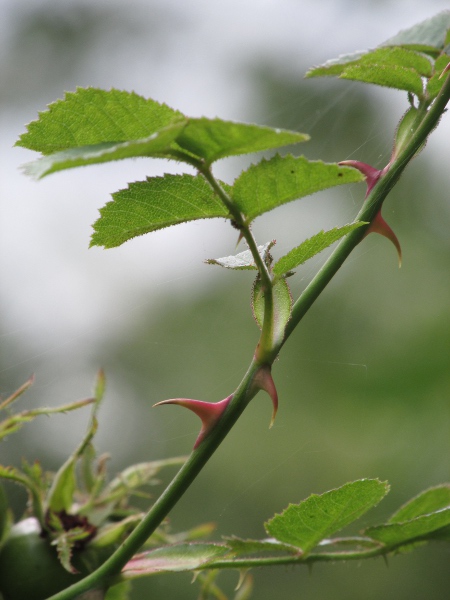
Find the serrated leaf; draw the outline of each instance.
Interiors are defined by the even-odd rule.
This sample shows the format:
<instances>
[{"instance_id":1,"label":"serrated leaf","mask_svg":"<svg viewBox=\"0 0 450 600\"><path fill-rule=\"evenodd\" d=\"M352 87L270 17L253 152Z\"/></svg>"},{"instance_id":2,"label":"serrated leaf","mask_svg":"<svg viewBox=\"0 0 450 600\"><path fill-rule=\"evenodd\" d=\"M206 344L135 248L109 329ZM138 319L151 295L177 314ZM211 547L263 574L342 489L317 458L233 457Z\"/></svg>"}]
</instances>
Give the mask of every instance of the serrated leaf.
<instances>
[{"instance_id":1,"label":"serrated leaf","mask_svg":"<svg viewBox=\"0 0 450 600\"><path fill-rule=\"evenodd\" d=\"M220 558L230 551L226 546L212 543L189 543L187 544L181 544L149 551L134 556L124 567L121 574L121 578L133 578L150 575L163 572L174 572L196 570L200 569L204 565Z\"/></svg>"},{"instance_id":2,"label":"serrated leaf","mask_svg":"<svg viewBox=\"0 0 450 600\"><path fill-rule=\"evenodd\" d=\"M208 259L204 262L208 264L214 264L226 268L236 270L257 270L257 267L254 261L253 256L250 250L247 250L236 255L229 256L216 259ZM273 240L261 246L258 246L258 251L265 263L268 259L268 254L271 248L274 244Z\"/></svg>"},{"instance_id":3,"label":"serrated leaf","mask_svg":"<svg viewBox=\"0 0 450 600\"><path fill-rule=\"evenodd\" d=\"M285 255L276 262L273 268L273 273L278 276L285 274L299 266L331 245L352 231L367 223L362 222L356 222L341 227L337 227L327 231L322 231L308 239Z\"/></svg>"},{"instance_id":4,"label":"serrated leaf","mask_svg":"<svg viewBox=\"0 0 450 600\"><path fill-rule=\"evenodd\" d=\"M38 179L61 170L129 158L144 157L160 157L168 154L171 150L170 146L186 123L181 121L154 133L148 137L120 143L108 143L70 148L57 153L51 154L28 164L24 165L24 172L31 177Z\"/></svg>"},{"instance_id":5,"label":"serrated leaf","mask_svg":"<svg viewBox=\"0 0 450 600\"><path fill-rule=\"evenodd\" d=\"M433 54L437 54L443 49L447 42L447 35L450 28L450 11L444 10L436 15L400 32L382 44L384 46L405 46L421 52Z\"/></svg>"},{"instance_id":6,"label":"serrated leaf","mask_svg":"<svg viewBox=\"0 0 450 600\"><path fill-rule=\"evenodd\" d=\"M312 495L307 499L299 504L289 506L283 513L276 515L265 524L267 533L280 541L299 548L306 554L322 540L339 531L343 528L356 520L371 508L378 504L388 491L389 487L386 482L376 480L364 479L350 483L321 495Z\"/></svg>"},{"instance_id":7,"label":"serrated leaf","mask_svg":"<svg viewBox=\"0 0 450 600\"><path fill-rule=\"evenodd\" d=\"M394 65L384 66L386 65L364 65L361 64L349 66L341 73L340 77L344 79L354 80L407 91L417 95L421 96L423 92L423 85L421 77L414 69L410 69Z\"/></svg>"},{"instance_id":8,"label":"serrated leaf","mask_svg":"<svg viewBox=\"0 0 450 600\"><path fill-rule=\"evenodd\" d=\"M393 514L387 523L398 523L410 520L418 517L424 515L450 507L450 484L444 484L429 489L422 492L401 507L398 511Z\"/></svg>"},{"instance_id":9,"label":"serrated leaf","mask_svg":"<svg viewBox=\"0 0 450 600\"><path fill-rule=\"evenodd\" d=\"M285 279L281 278L276 280L272 288L273 292L273 324L272 339L275 344L279 343L283 339L286 325L290 318L292 305L292 299L289 287ZM265 299L260 278L256 278L252 291L252 308L254 317L261 330L263 326L265 310Z\"/></svg>"},{"instance_id":10,"label":"serrated leaf","mask_svg":"<svg viewBox=\"0 0 450 600\"><path fill-rule=\"evenodd\" d=\"M27 132L21 135L16 145L40 152L45 155L76 147L110 143L128 142L132 140L140 140L185 119L183 114L153 100L144 98L138 94L113 89L109 91L93 88L78 88L76 92L67 92L64 99L49 105L48 110L40 113L39 119L30 123L27 128Z\"/></svg>"},{"instance_id":11,"label":"serrated leaf","mask_svg":"<svg viewBox=\"0 0 450 600\"><path fill-rule=\"evenodd\" d=\"M364 531L364 534L371 538L383 543L387 546L394 549L403 545L408 545L417 541L422 541L428 539L432 539L434 534L450 525L450 508L446 508L433 513L420 516L411 520L398 523L390 523L369 528Z\"/></svg>"},{"instance_id":12,"label":"serrated leaf","mask_svg":"<svg viewBox=\"0 0 450 600\"><path fill-rule=\"evenodd\" d=\"M343 184L357 182L364 180L363 175L354 169L347 167L341 167L333 163L325 163L321 161L309 161L304 157L294 157L290 155L282 157L277 155L269 160L263 160L242 173L235 181L231 190L231 195L248 222L260 215L283 204L328 188Z\"/></svg>"},{"instance_id":13,"label":"serrated leaf","mask_svg":"<svg viewBox=\"0 0 450 600\"><path fill-rule=\"evenodd\" d=\"M177 139L177 143L180 147L188 152L205 160L208 165L221 158L273 149L309 140L309 135L296 132L256 125L233 122L216 119L199 118L197 119L190 119L187 125L181 132Z\"/></svg>"},{"instance_id":14,"label":"serrated leaf","mask_svg":"<svg viewBox=\"0 0 450 600\"><path fill-rule=\"evenodd\" d=\"M331 60L318 67L314 67L307 72L306 77L329 76L341 76L348 68L356 66L378 66L387 68L392 67L399 67L407 69L412 69L420 75L426 77L430 77L432 73L432 66L430 60L420 53L405 48L397 47L380 47L373 50L340 56L336 59Z\"/></svg>"},{"instance_id":15,"label":"serrated leaf","mask_svg":"<svg viewBox=\"0 0 450 600\"><path fill-rule=\"evenodd\" d=\"M203 177L188 175L171 175L167 174L163 177L152 177L144 181L132 183L125 189L113 194L113 200L100 209L100 217L93 226L95 231L92 237L91 246L103 246L107 248L118 246L134 237L160 229L181 223L199 219L221 217L228 218L228 212Z\"/></svg>"}]
</instances>

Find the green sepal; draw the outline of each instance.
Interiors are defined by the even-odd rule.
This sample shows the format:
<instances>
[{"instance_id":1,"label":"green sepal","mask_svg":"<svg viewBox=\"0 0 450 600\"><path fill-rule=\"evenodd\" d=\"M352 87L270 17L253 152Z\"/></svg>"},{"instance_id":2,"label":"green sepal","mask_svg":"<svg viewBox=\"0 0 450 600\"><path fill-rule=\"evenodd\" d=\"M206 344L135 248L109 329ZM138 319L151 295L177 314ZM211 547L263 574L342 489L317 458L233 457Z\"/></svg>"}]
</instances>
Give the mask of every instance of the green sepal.
<instances>
[{"instance_id":1,"label":"green sepal","mask_svg":"<svg viewBox=\"0 0 450 600\"><path fill-rule=\"evenodd\" d=\"M12 466L7 466L7 467L0 465L0 478L10 480L23 486L28 492L34 516L37 518L42 526L44 525L44 503L43 482L36 482L34 478L26 473Z\"/></svg>"},{"instance_id":2,"label":"green sepal","mask_svg":"<svg viewBox=\"0 0 450 600\"><path fill-rule=\"evenodd\" d=\"M309 553L321 541L352 523L370 509L379 503L389 490L388 484L375 479L364 479L350 483L321 495L312 495L307 499L299 504L290 506L280 514L275 516L265 524L267 533L282 542L300 548L304 554Z\"/></svg>"},{"instance_id":3,"label":"green sepal","mask_svg":"<svg viewBox=\"0 0 450 600\"><path fill-rule=\"evenodd\" d=\"M233 200L240 209L248 223L258 216L279 206L292 201L335 186L364 180L363 175L356 170L348 167L341 167L333 163L325 163L321 161L310 161L304 157L284 156L277 155L268 160L264 159L243 172L235 181L230 192Z\"/></svg>"},{"instance_id":4,"label":"green sepal","mask_svg":"<svg viewBox=\"0 0 450 600\"><path fill-rule=\"evenodd\" d=\"M47 511L57 513L63 511L70 512L74 499L74 493L77 485L76 476L76 466L77 462L82 456L85 450L90 448L90 443L96 433L98 425L97 418L97 413L103 396L104 388L104 376L101 370L98 375L95 387L95 396L87 431L81 443L73 453L60 468L55 475L46 499L46 507Z\"/></svg>"},{"instance_id":5,"label":"green sepal","mask_svg":"<svg viewBox=\"0 0 450 600\"><path fill-rule=\"evenodd\" d=\"M112 194L113 199L100 210L100 218L93 224L94 232L91 241L91 246L102 246L109 248L118 246L134 237L177 224L205 218L229 217L228 211L202 176L167 174L162 177L152 177L144 181L129 184L128 188ZM226 184L221 184L227 189Z\"/></svg>"},{"instance_id":6,"label":"green sepal","mask_svg":"<svg viewBox=\"0 0 450 600\"><path fill-rule=\"evenodd\" d=\"M281 276L287 274L293 269L301 265L352 231L364 225L368 224L364 222L356 222L339 227L326 231L322 231L308 239L279 259L275 264L273 268L273 273L277 276Z\"/></svg>"},{"instance_id":7,"label":"green sepal","mask_svg":"<svg viewBox=\"0 0 450 600\"><path fill-rule=\"evenodd\" d=\"M290 318L292 306L292 298L290 290L285 278L279 278L274 282L272 287L273 299L273 321L272 340L273 344L277 344L281 342L284 336L286 325ZM254 317L261 330L263 328L265 309L265 295L259 275L255 281L252 290L252 309Z\"/></svg>"},{"instance_id":8,"label":"green sepal","mask_svg":"<svg viewBox=\"0 0 450 600\"><path fill-rule=\"evenodd\" d=\"M258 268L255 263L253 256L250 250L246 250L236 255L233 255L216 259L207 259L205 262L209 264L217 265L228 269L237 270L257 270ZM270 262L269 253L275 242L271 241L257 248L261 257L266 264Z\"/></svg>"}]
</instances>

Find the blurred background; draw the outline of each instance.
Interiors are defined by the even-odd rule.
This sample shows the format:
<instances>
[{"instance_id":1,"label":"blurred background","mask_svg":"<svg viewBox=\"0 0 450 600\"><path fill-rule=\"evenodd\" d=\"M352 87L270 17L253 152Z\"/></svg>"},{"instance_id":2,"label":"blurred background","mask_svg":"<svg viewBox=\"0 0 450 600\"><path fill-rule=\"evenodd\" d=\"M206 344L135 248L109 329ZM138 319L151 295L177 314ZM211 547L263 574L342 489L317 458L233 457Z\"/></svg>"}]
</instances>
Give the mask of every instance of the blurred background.
<instances>
[{"instance_id":1,"label":"blurred background","mask_svg":"<svg viewBox=\"0 0 450 600\"><path fill-rule=\"evenodd\" d=\"M35 372L37 382L21 401L21 408L61 404L90 395L98 367L106 369L107 396L101 411L97 449L111 454L111 474L135 462L189 453L199 428L195 417L173 406L150 410L155 401L181 396L217 401L231 393L245 372L259 334L248 306L252 276L203 264L204 259L235 253L236 233L225 221L194 222L135 239L114 250L88 249L91 226L112 192L146 176L178 171L178 165L143 159L62 172L37 183L23 176L19 166L37 156L12 144L46 105L79 86L126 89L156 99L193 116L207 116L279 126L310 133L312 140L294 151L329 161L360 159L382 168L389 158L395 126L407 106L405 93L336 80L302 80L308 67L347 52L374 47L397 32L447 8L445 0L414 1L282 0L126 0L0 0L0 207L0 389L4 398ZM217 522L216 536L264 537L263 522L291 503L362 477L378 477L392 484L390 496L357 526L379 523L405 501L427 487L450 480L450 324L449 311L450 219L448 155L449 119L445 119L387 201L383 213L401 240L405 260L399 271L394 248L381 236L370 236L357 249L289 341L273 370L281 405L274 427L269 431L270 401L261 393L170 517L175 531L207 521ZM450 547L438 544L384 561L330 565L255 572L254 599L448 599ZM281 255L316 231L352 221L366 193L361 184L316 195L283 207L258 219L253 229L259 244L277 238L274 254ZM16 464L39 457L46 468L55 470L77 444L87 422L87 411L39 420L1 444L1 463ZM133 598L197 598L198 588L187 574L154 577L136 584ZM302 290L325 258L325 253L303 267L291 281L295 295ZM230 182L254 157L221 161L215 173ZM18 517L26 504L21 490L7 486ZM235 572L218 578L229 592L237 582Z\"/></svg>"}]
</instances>

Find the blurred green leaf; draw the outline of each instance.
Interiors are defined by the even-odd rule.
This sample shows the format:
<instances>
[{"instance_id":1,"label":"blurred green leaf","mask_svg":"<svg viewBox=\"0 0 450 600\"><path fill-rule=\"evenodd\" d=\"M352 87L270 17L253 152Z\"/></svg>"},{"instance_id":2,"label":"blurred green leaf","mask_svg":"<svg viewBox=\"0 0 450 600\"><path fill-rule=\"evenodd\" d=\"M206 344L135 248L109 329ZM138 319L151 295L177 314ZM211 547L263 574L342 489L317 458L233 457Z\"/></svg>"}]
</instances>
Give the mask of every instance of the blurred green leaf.
<instances>
[{"instance_id":1,"label":"blurred green leaf","mask_svg":"<svg viewBox=\"0 0 450 600\"><path fill-rule=\"evenodd\" d=\"M254 261L253 256L250 250L247 250L236 255L229 256L216 259L208 259L204 262L208 264L212 264L235 270L257 270L257 267ZM271 248L275 243L272 241L258 247L258 251L264 262L268 262L268 255Z\"/></svg>"},{"instance_id":2,"label":"blurred green leaf","mask_svg":"<svg viewBox=\"0 0 450 600\"><path fill-rule=\"evenodd\" d=\"M137 555L130 560L123 569L121 576L125 578L134 578L164 572L173 572L195 570L199 569L204 565L227 554L229 550L226 546L212 543L186 543L149 551Z\"/></svg>"},{"instance_id":3,"label":"blurred green leaf","mask_svg":"<svg viewBox=\"0 0 450 600\"><path fill-rule=\"evenodd\" d=\"M231 192L232 198L246 218L248 222L256 217L281 205L294 200L337 185L362 181L364 179L361 173L347 167L341 167L333 163L329 164L318 161L309 161L304 157L296 157L289 155L282 157L277 155L269 160L264 159L243 172L234 182Z\"/></svg>"},{"instance_id":4,"label":"blurred green leaf","mask_svg":"<svg viewBox=\"0 0 450 600\"><path fill-rule=\"evenodd\" d=\"M152 177L144 181L132 183L125 189L113 194L113 200L100 209L100 217L93 226L95 231L92 237L91 246L97 245L109 248L117 246L134 237L173 225L197 219L220 217L228 218L228 212L203 177L188 175L171 175L167 174L163 177Z\"/></svg>"},{"instance_id":5,"label":"blurred green leaf","mask_svg":"<svg viewBox=\"0 0 450 600\"><path fill-rule=\"evenodd\" d=\"M399 523L413 519L418 517L424 515L450 507L450 484L445 484L428 489L422 492L405 504L396 512L392 515L388 522L390 524L395 523Z\"/></svg>"},{"instance_id":6,"label":"blurred green leaf","mask_svg":"<svg viewBox=\"0 0 450 600\"><path fill-rule=\"evenodd\" d=\"M131 581L125 581L113 586L106 591L105 600L128 600L130 596L131 592Z\"/></svg>"},{"instance_id":7,"label":"blurred green leaf","mask_svg":"<svg viewBox=\"0 0 450 600\"><path fill-rule=\"evenodd\" d=\"M265 524L267 533L280 541L299 548L306 554L325 538L337 532L357 519L375 505L385 496L389 489L388 483L373 479L364 479L350 483L321 495L312 495L307 499L299 504L289 506L283 513L276 515Z\"/></svg>"},{"instance_id":8,"label":"blurred green leaf","mask_svg":"<svg viewBox=\"0 0 450 600\"><path fill-rule=\"evenodd\" d=\"M309 136L300 133L251 124L246 124L216 119L198 118L200 119L190 119L187 125L181 132L177 139L177 143L180 147L188 152L205 160L208 165L221 158L272 149L307 141Z\"/></svg>"},{"instance_id":9,"label":"blurred green leaf","mask_svg":"<svg viewBox=\"0 0 450 600\"><path fill-rule=\"evenodd\" d=\"M34 178L38 179L60 170L123 159L135 157L159 157L170 152L170 146L184 125L183 120L156 132L149 137L118 143L106 143L72 148L46 156L24 166L25 173Z\"/></svg>"},{"instance_id":10,"label":"blurred green leaf","mask_svg":"<svg viewBox=\"0 0 450 600\"><path fill-rule=\"evenodd\" d=\"M67 92L64 99L48 105L48 110L40 113L39 119L30 123L27 128L27 132L21 135L16 145L40 152L45 155L82 146L124 142L146 139L152 134L186 119L181 113L153 100L144 98L132 92L119 91L114 89L107 91L95 88L77 88L77 92Z\"/></svg>"},{"instance_id":11,"label":"blurred green leaf","mask_svg":"<svg viewBox=\"0 0 450 600\"><path fill-rule=\"evenodd\" d=\"M273 271L275 275L280 276L299 266L331 245L352 231L367 223L362 222L356 222L341 227L337 227L327 231L322 231L308 239L285 255L278 260L273 267Z\"/></svg>"},{"instance_id":12,"label":"blurred green leaf","mask_svg":"<svg viewBox=\"0 0 450 600\"><path fill-rule=\"evenodd\" d=\"M432 55L437 54L448 44L447 35L450 28L450 10L444 10L430 18L423 21L407 29L401 31L397 34L383 43L382 46L405 46L419 52L424 52Z\"/></svg>"},{"instance_id":13,"label":"blurred green leaf","mask_svg":"<svg viewBox=\"0 0 450 600\"><path fill-rule=\"evenodd\" d=\"M394 549L400 546L431 538L433 540L433 534L450 525L450 508L446 508L430 514L423 515L408 521L402 522L390 523L369 528L364 531L364 534Z\"/></svg>"},{"instance_id":14,"label":"blurred green leaf","mask_svg":"<svg viewBox=\"0 0 450 600\"><path fill-rule=\"evenodd\" d=\"M284 278L279 278L274 284L272 288L273 292L273 316L274 320L273 335L273 341L276 343L283 339L285 328L290 317L292 305L292 298L288 284ZM265 308L265 297L260 278L257 276L252 291L252 308L254 317L260 329L262 329L264 320Z\"/></svg>"},{"instance_id":15,"label":"blurred green leaf","mask_svg":"<svg viewBox=\"0 0 450 600\"><path fill-rule=\"evenodd\" d=\"M13 516L11 508L9 506L8 501L3 487L0 483L0 549L3 542L6 538L9 532L11 526L13 522Z\"/></svg>"},{"instance_id":16,"label":"blurred green leaf","mask_svg":"<svg viewBox=\"0 0 450 600\"><path fill-rule=\"evenodd\" d=\"M450 61L450 57L448 54L444 54L438 57L435 63L434 69L435 73L429 80L427 84L427 91L430 99L434 99L436 97L445 81L445 77L441 77L442 72L446 68Z\"/></svg>"}]
</instances>

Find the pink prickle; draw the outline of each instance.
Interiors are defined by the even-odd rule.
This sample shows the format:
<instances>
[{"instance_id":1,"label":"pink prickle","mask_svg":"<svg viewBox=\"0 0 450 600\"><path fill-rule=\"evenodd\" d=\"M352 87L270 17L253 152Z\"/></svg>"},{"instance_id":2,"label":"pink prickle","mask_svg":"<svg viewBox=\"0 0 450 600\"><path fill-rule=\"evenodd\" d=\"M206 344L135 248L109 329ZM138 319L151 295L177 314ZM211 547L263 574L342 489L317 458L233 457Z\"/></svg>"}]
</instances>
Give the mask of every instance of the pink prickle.
<instances>
[{"instance_id":1,"label":"pink prickle","mask_svg":"<svg viewBox=\"0 0 450 600\"><path fill-rule=\"evenodd\" d=\"M161 401L154 405L155 406L170 404L180 405L194 412L202 421L202 426L193 448L196 449L214 427L219 420L231 400L233 395L231 395L226 398L216 403L184 398L178 398Z\"/></svg>"},{"instance_id":2,"label":"pink prickle","mask_svg":"<svg viewBox=\"0 0 450 600\"><path fill-rule=\"evenodd\" d=\"M267 392L271 399L273 405L273 409L271 421L269 427L272 427L277 413L278 407L278 396L276 388L271 372L271 367L268 365L263 365L258 371L255 376L253 380L253 385L259 389Z\"/></svg>"}]
</instances>

